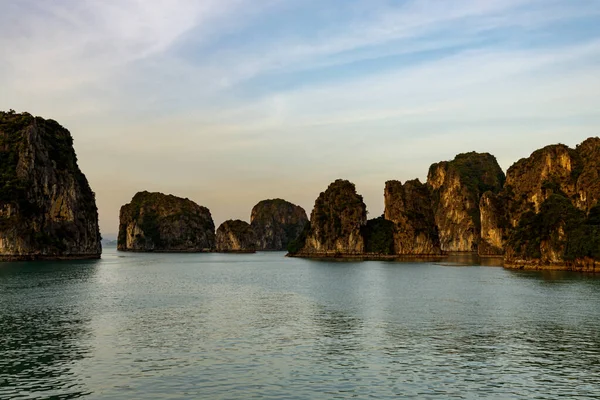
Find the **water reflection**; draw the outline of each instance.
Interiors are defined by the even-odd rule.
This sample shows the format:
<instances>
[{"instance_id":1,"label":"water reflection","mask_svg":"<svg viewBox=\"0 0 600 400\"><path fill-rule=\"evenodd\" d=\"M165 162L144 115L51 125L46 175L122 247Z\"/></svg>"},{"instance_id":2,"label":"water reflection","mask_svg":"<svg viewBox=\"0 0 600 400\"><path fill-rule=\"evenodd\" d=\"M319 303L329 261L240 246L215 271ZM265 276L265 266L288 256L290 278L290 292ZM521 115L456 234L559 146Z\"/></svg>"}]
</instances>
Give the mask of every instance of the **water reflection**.
<instances>
[{"instance_id":1,"label":"water reflection","mask_svg":"<svg viewBox=\"0 0 600 400\"><path fill-rule=\"evenodd\" d=\"M508 271L512 274L521 279L527 279L535 281L540 281L540 279L546 282L555 282L560 283L575 282L587 284L600 284L600 274L575 272L556 270L549 270L531 271L525 270L509 269Z\"/></svg>"},{"instance_id":2,"label":"water reflection","mask_svg":"<svg viewBox=\"0 0 600 400\"><path fill-rule=\"evenodd\" d=\"M475 253L452 253L442 259L438 263L442 265L455 266L488 266L499 267L503 266L503 257L480 257Z\"/></svg>"},{"instance_id":3,"label":"water reflection","mask_svg":"<svg viewBox=\"0 0 600 400\"><path fill-rule=\"evenodd\" d=\"M89 307L84 305L87 299L86 287L94 276L96 262L80 263L76 269L73 264L57 263L27 263L5 264L0 267L0 398L24 398L39 397L50 398L54 396L67 399L80 397L88 393L81 380L73 370L73 365L88 356L90 352L89 340L92 336L90 325Z\"/></svg>"},{"instance_id":4,"label":"water reflection","mask_svg":"<svg viewBox=\"0 0 600 400\"><path fill-rule=\"evenodd\" d=\"M362 336L360 332L363 322L359 319L338 311L332 311L322 307L315 308L314 323L317 329L316 336L320 339L317 346L324 356L352 356L357 352L362 350L361 343Z\"/></svg>"}]
</instances>

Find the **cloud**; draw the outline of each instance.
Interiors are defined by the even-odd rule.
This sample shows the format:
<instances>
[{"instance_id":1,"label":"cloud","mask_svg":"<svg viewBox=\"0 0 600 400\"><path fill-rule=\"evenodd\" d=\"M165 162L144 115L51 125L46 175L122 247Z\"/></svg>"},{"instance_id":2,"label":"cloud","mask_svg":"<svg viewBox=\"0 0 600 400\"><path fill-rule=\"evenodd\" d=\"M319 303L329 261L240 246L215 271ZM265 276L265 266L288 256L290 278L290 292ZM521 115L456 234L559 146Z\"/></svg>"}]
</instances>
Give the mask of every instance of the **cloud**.
<instances>
[{"instance_id":1,"label":"cloud","mask_svg":"<svg viewBox=\"0 0 600 400\"><path fill-rule=\"evenodd\" d=\"M510 29L532 30L542 28L558 20L573 19L600 14L600 6L582 7L582 2L573 2L567 6L565 2L520 0L486 1L459 0L451 2L437 1L410 1L401 6L370 7L378 2L369 2L368 16L362 9L342 24L333 24L306 38L298 38L295 33L258 43L251 47L231 48L227 47L214 53L200 71L208 75L218 74L215 80L225 87L230 87L252 78L266 74L279 73L289 73L351 64L360 61L452 48L471 46L479 47L485 34L495 31L506 31Z\"/></svg>"},{"instance_id":2,"label":"cloud","mask_svg":"<svg viewBox=\"0 0 600 400\"><path fill-rule=\"evenodd\" d=\"M96 97L96 105L103 96L108 101L119 95L119 85L138 62L161 57L187 33L194 29L198 44L215 32L220 22L234 13L247 2L240 0L205 0L201 1L181 0L116 0L96 1L65 0L49 2L28 1L12 2L0 18L0 38L2 74L0 81L7 89L6 96L12 91L29 98L45 99L49 102L65 99L66 104L79 105L80 97L85 97L86 91ZM93 102L82 107L82 111L94 108ZM9 100L0 98L3 104Z\"/></svg>"}]
</instances>

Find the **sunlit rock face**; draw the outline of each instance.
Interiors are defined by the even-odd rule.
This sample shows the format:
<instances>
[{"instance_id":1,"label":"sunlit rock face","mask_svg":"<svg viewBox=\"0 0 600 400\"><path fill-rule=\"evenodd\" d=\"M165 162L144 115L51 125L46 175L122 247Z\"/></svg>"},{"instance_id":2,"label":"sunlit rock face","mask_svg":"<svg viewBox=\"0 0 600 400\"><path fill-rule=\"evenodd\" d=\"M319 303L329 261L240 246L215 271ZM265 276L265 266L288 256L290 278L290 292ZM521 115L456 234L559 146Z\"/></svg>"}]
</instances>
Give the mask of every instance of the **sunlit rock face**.
<instances>
[{"instance_id":1,"label":"sunlit rock face","mask_svg":"<svg viewBox=\"0 0 600 400\"><path fill-rule=\"evenodd\" d=\"M505 263L509 266L539 268L551 266L569 269L588 270L598 269L596 259L600 258L600 210L597 203L600 198L600 138L589 138L574 149L561 144L548 146L536 151L529 157L519 160L508 170L505 188L500 195L505 203L506 227L506 252Z\"/></svg>"},{"instance_id":2,"label":"sunlit rock face","mask_svg":"<svg viewBox=\"0 0 600 400\"><path fill-rule=\"evenodd\" d=\"M432 206L431 195L427 185L423 184L418 180L405 181L404 186L401 182L393 180L386 182L384 193L384 201L385 207L384 218L394 223L393 242L393 253L399 255L438 255L442 253L438 231Z\"/></svg>"},{"instance_id":3,"label":"sunlit rock face","mask_svg":"<svg viewBox=\"0 0 600 400\"><path fill-rule=\"evenodd\" d=\"M118 249L122 251L156 252L201 252L215 250L215 227L209 210L187 199L155 192L153 193L145 191L136 193L131 202L121 207L118 242Z\"/></svg>"},{"instance_id":4,"label":"sunlit rock face","mask_svg":"<svg viewBox=\"0 0 600 400\"><path fill-rule=\"evenodd\" d=\"M528 211L539 212L541 205L552 193L561 192L572 198L576 190L576 178L574 174L575 168L579 169L579 156L576 150L571 149L564 145L550 145L532 153L530 157L521 159L511 166L507 172L506 188L505 192L509 195L510 209L510 222L512 226L516 225L521 214Z\"/></svg>"},{"instance_id":5,"label":"sunlit rock face","mask_svg":"<svg viewBox=\"0 0 600 400\"><path fill-rule=\"evenodd\" d=\"M457 155L454 160L437 163L432 165L429 170L427 184L430 188L434 215L440 238L441 250L449 252L473 252L478 250L481 235L480 202L482 196L486 192L498 193L503 187L505 176L495 157L487 153L478 153L472 152Z\"/></svg>"},{"instance_id":6,"label":"sunlit rock face","mask_svg":"<svg viewBox=\"0 0 600 400\"><path fill-rule=\"evenodd\" d=\"M101 241L95 196L85 176L79 169L70 132L55 121L33 116L27 113L19 114L12 112L0 112L0 260L83 258L99 258L101 254Z\"/></svg>"},{"instance_id":7,"label":"sunlit rock face","mask_svg":"<svg viewBox=\"0 0 600 400\"><path fill-rule=\"evenodd\" d=\"M229 252L252 253L256 251L256 239L255 234L251 226L247 222L239 220L227 220L221 224L217 230L216 239L216 250L219 252Z\"/></svg>"},{"instance_id":8,"label":"sunlit rock face","mask_svg":"<svg viewBox=\"0 0 600 400\"><path fill-rule=\"evenodd\" d=\"M576 147L577 163L572 171L572 175L575 180L575 205L582 210L588 212L600 202L600 138L593 137L586 140Z\"/></svg>"},{"instance_id":9,"label":"sunlit rock face","mask_svg":"<svg viewBox=\"0 0 600 400\"><path fill-rule=\"evenodd\" d=\"M478 253L482 256L500 256L504 254L504 249L507 230L507 222L505 198L498 194L488 191L482 195L479 206L481 226L481 235L478 247Z\"/></svg>"},{"instance_id":10,"label":"sunlit rock face","mask_svg":"<svg viewBox=\"0 0 600 400\"><path fill-rule=\"evenodd\" d=\"M251 213L251 227L255 234L257 250L287 250L289 243L294 240L300 235L308 221L305 210L301 207L281 199L273 199L271 200L263 200L254 206Z\"/></svg>"},{"instance_id":11,"label":"sunlit rock face","mask_svg":"<svg viewBox=\"0 0 600 400\"><path fill-rule=\"evenodd\" d=\"M301 240L301 245L298 253L302 255L323 255L321 256L363 254L365 250L365 245L361 230L366 224L367 220L366 206L361 195L357 193L354 184L346 180L339 179L329 185L326 191L321 193L316 200L311 215L310 222L304 236Z\"/></svg>"}]
</instances>

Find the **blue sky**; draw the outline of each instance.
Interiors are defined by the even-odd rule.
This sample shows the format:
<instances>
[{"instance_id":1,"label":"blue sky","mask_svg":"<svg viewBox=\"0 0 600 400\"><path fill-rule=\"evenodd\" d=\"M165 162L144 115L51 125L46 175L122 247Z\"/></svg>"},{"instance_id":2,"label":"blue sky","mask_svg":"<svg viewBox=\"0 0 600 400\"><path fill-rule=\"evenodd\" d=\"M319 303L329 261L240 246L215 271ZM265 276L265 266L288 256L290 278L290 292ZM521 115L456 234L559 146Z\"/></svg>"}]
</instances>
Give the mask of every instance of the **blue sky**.
<instances>
[{"instance_id":1,"label":"blue sky","mask_svg":"<svg viewBox=\"0 0 600 400\"><path fill-rule=\"evenodd\" d=\"M248 220L252 205L265 198L282 197L303 206L310 213L315 197L335 178L351 179L363 195L372 217L382 214L384 181L391 179L425 179L430 163L453 158L457 153L475 150L493 153L504 169L543 145L560 142L573 146L588 137L600 135L600 1L596 0L406 0L402 1L282 0L130 0L60 1L0 0L0 109L13 109L55 119L72 131L81 167L97 194L102 231L107 236L117 231L118 209L139 190L156 190L186 197L210 208L217 224L230 217Z\"/></svg>"}]
</instances>

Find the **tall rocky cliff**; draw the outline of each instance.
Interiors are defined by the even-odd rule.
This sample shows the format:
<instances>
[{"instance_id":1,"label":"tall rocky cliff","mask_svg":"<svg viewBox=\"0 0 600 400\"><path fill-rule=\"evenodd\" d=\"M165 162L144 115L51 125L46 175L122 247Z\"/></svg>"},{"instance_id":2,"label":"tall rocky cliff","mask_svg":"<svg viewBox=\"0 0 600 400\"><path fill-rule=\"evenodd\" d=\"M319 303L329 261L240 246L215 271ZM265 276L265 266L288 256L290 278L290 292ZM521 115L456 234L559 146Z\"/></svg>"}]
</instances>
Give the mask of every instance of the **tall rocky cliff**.
<instances>
[{"instance_id":1,"label":"tall rocky cliff","mask_svg":"<svg viewBox=\"0 0 600 400\"><path fill-rule=\"evenodd\" d=\"M503 187L505 175L492 154L471 152L457 155L454 160L437 163L432 165L429 170L427 183L431 191L432 203L436 224L438 228L442 250L450 252L470 252L478 250L481 234L480 204L481 198L485 192L498 193Z\"/></svg>"},{"instance_id":2,"label":"tall rocky cliff","mask_svg":"<svg viewBox=\"0 0 600 400\"><path fill-rule=\"evenodd\" d=\"M216 250L219 252L228 252L251 253L256 252L256 239L255 234L251 226L247 222L239 220L227 220L221 224L217 230L216 239Z\"/></svg>"},{"instance_id":3,"label":"tall rocky cliff","mask_svg":"<svg viewBox=\"0 0 600 400\"><path fill-rule=\"evenodd\" d=\"M118 249L124 251L135 251L146 252L150 251L167 252L198 252L215 250L215 227L209 210L205 207L200 206L190 200L174 196L144 191L136 194L130 203L121 207L118 241Z\"/></svg>"},{"instance_id":4,"label":"tall rocky cliff","mask_svg":"<svg viewBox=\"0 0 600 400\"><path fill-rule=\"evenodd\" d=\"M281 199L274 199L270 200L263 200L254 206L251 213L251 226L256 238L256 250L285 250L291 241L296 239L303 230L308 221L305 210L303 208Z\"/></svg>"},{"instance_id":5,"label":"tall rocky cliff","mask_svg":"<svg viewBox=\"0 0 600 400\"><path fill-rule=\"evenodd\" d=\"M366 207L361 196L356 193L355 185L347 180L339 179L329 185L326 191L321 193L317 199L311 215L310 222L306 227L304 234L299 238L296 251L290 251L301 255L313 255L318 256L362 254L365 250L365 245L361 230L367 224Z\"/></svg>"},{"instance_id":6,"label":"tall rocky cliff","mask_svg":"<svg viewBox=\"0 0 600 400\"><path fill-rule=\"evenodd\" d=\"M600 198L600 183L598 179L600 171L600 138L589 138L574 149L561 145L552 145L536 151L530 157L517 161L507 172L506 186L500 195L505 205L505 223L496 227L505 232L506 264L510 266L532 267L552 265L558 267L578 269L593 269L595 264L594 260L600 256L600 225L598 202Z\"/></svg>"},{"instance_id":7,"label":"tall rocky cliff","mask_svg":"<svg viewBox=\"0 0 600 400\"><path fill-rule=\"evenodd\" d=\"M88 258L100 258L101 248L98 215L94 193L91 189L85 176L78 167L71 134L54 120L48 120L25 113L19 114L12 112L0 112L0 260L33 259Z\"/></svg>"},{"instance_id":8,"label":"tall rocky cliff","mask_svg":"<svg viewBox=\"0 0 600 400\"><path fill-rule=\"evenodd\" d=\"M431 195L428 187L417 180L407 181L403 185L398 181L387 181L384 189L385 219L394 223L393 240L393 253L399 255L437 255L441 254L440 240L432 206Z\"/></svg>"}]
</instances>

